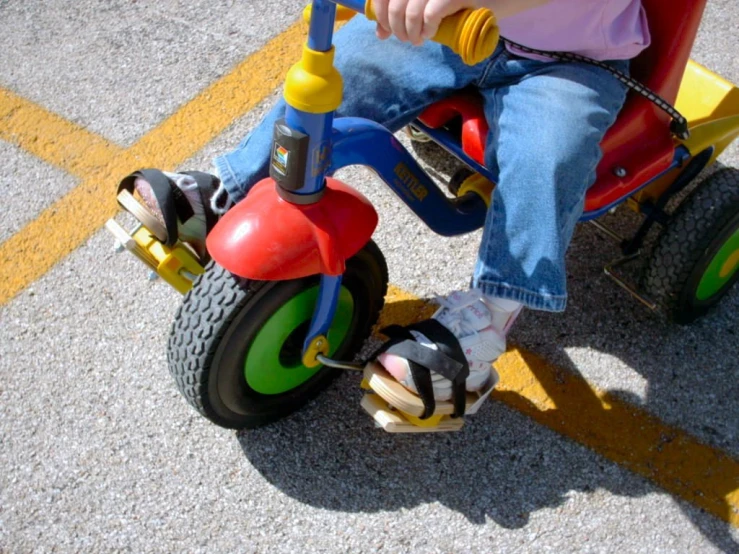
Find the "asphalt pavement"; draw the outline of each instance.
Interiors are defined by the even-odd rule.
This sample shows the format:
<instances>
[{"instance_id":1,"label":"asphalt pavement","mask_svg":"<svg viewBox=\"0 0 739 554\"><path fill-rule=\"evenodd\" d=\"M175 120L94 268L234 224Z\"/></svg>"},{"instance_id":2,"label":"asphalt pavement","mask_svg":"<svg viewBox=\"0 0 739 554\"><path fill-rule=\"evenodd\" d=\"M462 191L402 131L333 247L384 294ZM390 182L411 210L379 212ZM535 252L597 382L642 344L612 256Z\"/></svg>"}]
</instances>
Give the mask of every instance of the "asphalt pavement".
<instances>
[{"instance_id":1,"label":"asphalt pavement","mask_svg":"<svg viewBox=\"0 0 739 554\"><path fill-rule=\"evenodd\" d=\"M525 392L502 391L456 434L393 437L376 429L359 406L361 395L355 375L344 375L306 409L276 424L241 434L221 429L198 416L179 395L167 370L165 344L180 296L163 283L147 281L145 269L132 257L113 253L111 236L97 224L88 238L71 247L69 228L88 223L70 214L63 226L50 225L40 237L64 254L0 304L0 552L739 552L739 340L739 288L708 316L689 328L671 324L634 301L603 274L602 267L619 256L618 248L589 225L579 226L568 257L570 303L565 315L525 312L510 339L528 367L543 369L572 396L553 399L564 417L566 404L590 406L596 397L612 418L557 421L531 404ZM150 137L164 128L177 154L168 154L180 168L208 170L212 157L234 147L277 98L276 84L264 77L266 92L249 100L237 86L219 108L207 104L211 84L224 82L249 55L264 62L253 70L259 79L297 50L279 41L298 19L304 3L290 0L237 2L0 0L0 160L0 190L6 203L0 223L0 241L7 242L66 209L58 202L73 191L113 191L119 173L102 180L103 168L128 155L146 157ZM340 175L374 201L382 218L375 239L387 257L391 284L421 299L467 286L480 235L444 240L429 232L366 170L350 169ZM739 4L734 0L709 1L692 57L735 83L739 83ZM606 426L643 425L644 435L663 429L659 448L677 444L678 452L651 473L618 456L600 438ZM711 490L680 488L682 466L668 479L661 478L676 458L687 466L707 451L723 457L725 469L710 477ZM211 119L173 128L166 126L186 106L198 104ZM626 209L604 218L614 229L626 233L638 220ZM77 139L92 144L102 136L106 152L75 157ZM723 164L739 168L739 147L735 144L720 158ZM14 254L19 276L36 253L20 250ZM725 513L707 510L702 500L717 491ZM230 109L239 116L219 128L206 125ZM452 166L441 156L430 169L444 175ZM21 112L32 115L8 131L7 122Z\"/></svg>"}]
</instances>

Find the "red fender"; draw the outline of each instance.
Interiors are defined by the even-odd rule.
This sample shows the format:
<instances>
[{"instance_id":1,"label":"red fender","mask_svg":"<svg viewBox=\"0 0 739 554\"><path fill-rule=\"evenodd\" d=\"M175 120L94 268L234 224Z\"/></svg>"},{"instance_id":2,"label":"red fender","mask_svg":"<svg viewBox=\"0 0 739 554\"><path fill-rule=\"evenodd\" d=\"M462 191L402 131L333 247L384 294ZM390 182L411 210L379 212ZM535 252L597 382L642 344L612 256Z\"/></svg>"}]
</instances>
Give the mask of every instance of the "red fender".
<instances>
[{"instance_id":1,"label":"red fender","mask_svg":"<svg viewBox=\"0 0 739 554\"><path fill-rule=\"evenodd\" d=\"M209 253L217 263L232 273L248 279L263 280L283 280L299 278L314 274L341 275L345 269L345 261L359 251L370 239L378 222L378 215L371 203L360 192L337 180L328 177L325 193L318 202L306 205L293 204L278 196L275 180L269 178L261 181L251 189L246 198L237 204L225 214L207 237L206 245Z\"/></svg>"}]
</instances>

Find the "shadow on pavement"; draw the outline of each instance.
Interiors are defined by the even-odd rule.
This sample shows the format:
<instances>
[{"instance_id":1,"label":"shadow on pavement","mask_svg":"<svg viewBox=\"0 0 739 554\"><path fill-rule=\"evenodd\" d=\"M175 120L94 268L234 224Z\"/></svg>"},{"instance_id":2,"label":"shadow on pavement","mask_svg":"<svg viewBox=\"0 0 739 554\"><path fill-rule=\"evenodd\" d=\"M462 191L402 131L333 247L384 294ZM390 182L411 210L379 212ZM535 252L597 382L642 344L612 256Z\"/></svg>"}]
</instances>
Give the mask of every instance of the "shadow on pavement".
<instances>
[{"instance_id":1,"label":"shadow on pavement","mask_svg":"<svg viewBox=\"0 0 739 554\"><path fill-rule=\"evenodd\" d=\"M663 490L645 479L635 478L621 467L545 427L533 426L525 414L534 415L538 409L524 397L511 392L496 393L496 399L469 420L460 434L391 436L373 428L371 420L359 407L358 377L347 374L304 411L268 428L239 434L238 440L248 460L269 482L298 501L329 510L372 513L439 503L464 515L471 522L482 525L489 518L505 528L524 528L534 511L563 505L573 491L596 496L603 490L619 496L639 497ZM715 311L691 327L676 326L651 313L623 293L601 273L600 268L615 255L601 244L594 255L593 242L604 240L593 230L580 227L570 255L584 257L570 276L570 307L564 315L527 312L514 329L512 342L567 371L567 379L575 382L579 404L597 408L608 425L619 425L585 381L570 356L573 348L583 348L616 358L648 383L644 398L614 386L607 394L643 409L704 442L736 457L736 394L739 351L733 332L737 327L737 290ZM677 504L710 541L725 552L738 548L726 523L676 497ZM396 302L382 320L405 324L400 314L429 316L428 307L420 300ZM558 397L550 375L538 375L539 382L566 414L568 398ZM725 475L726 493L736 489L738 475Z\"/></svg>"}]
</instances>

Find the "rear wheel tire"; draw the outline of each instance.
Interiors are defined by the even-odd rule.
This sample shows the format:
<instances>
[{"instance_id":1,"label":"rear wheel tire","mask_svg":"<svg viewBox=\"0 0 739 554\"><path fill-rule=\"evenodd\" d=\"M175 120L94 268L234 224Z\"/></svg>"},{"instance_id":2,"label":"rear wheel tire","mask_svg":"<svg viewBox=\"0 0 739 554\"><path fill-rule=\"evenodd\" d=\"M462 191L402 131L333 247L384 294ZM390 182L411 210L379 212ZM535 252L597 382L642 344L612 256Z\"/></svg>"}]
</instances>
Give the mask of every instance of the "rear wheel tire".
<instances>
[{"instance_id":1,"label":"rear wheel tire","mask_svg":"<svg viewBox=\"0 0 739 554\"><path fill-rule=\"evenodd\" d=\"M727 294L739 277L739 170L732 168L724 168L707 177L678 208L658 239L644 278L644 288L650 296L666 307L670 319L678 323L689 324L705 314Z\"/></svg>"},{"instance_id":2,"label":"rear wheel tire","mask_svg":"<svg viewBox=\"0 0 739 554\"><path fill-rule=\"evenodd\" d=\"M338 374L337 370L323 366L308 368L301 363L301 348L314 310L319 284L319 276L286 281L249 281L234 276L218 265L211 263L203 276L198 279L176 313L168 344L168 366L177 386L190 405L202 415L222 427L239 429L256 427L273 422L299 409L329 385ZM374 242L370 242L346 264L337 314L327 336L331 347L329 356L338 359L350 359L359 352L377 319L384 302L388 280L387 268L383 255Z\"/></svg>"}]
</instances>

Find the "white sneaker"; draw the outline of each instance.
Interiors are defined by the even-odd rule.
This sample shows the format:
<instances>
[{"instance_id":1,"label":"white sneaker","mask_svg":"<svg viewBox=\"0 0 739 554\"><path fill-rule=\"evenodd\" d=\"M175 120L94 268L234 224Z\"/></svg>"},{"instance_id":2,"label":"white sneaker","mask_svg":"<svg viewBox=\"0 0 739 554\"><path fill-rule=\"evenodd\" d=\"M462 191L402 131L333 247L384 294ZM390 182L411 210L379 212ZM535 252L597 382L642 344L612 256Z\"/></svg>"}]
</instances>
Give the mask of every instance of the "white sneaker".
<instances>
[{"instance_id":1,"label":"white sneaker","mask_svg":"<svg viewBox=\"0 0 739 554\"><path fill-rule=\"evenodd\" d=\"M470 373L466 381L466 390L471 391L479 390L489 385L492 378L497 384L498 376L491 364L506 350L506 334L522 307L516 302L485 297L479 290L474 289L467 291L457 291L444 298L438 297L437 302L442 306L432 317L451 331L459 341L461 347L469 364ZM384 353L377 358L388 372L404 386L417 394L418 392L407 360L396 355ZM449 400L452 396L452 382L431 370L434 397L438 400ZM410 330L417 341L424 346L434 349L439 349L436 345L420 332Z\"/></svg>"}]
</instances>

